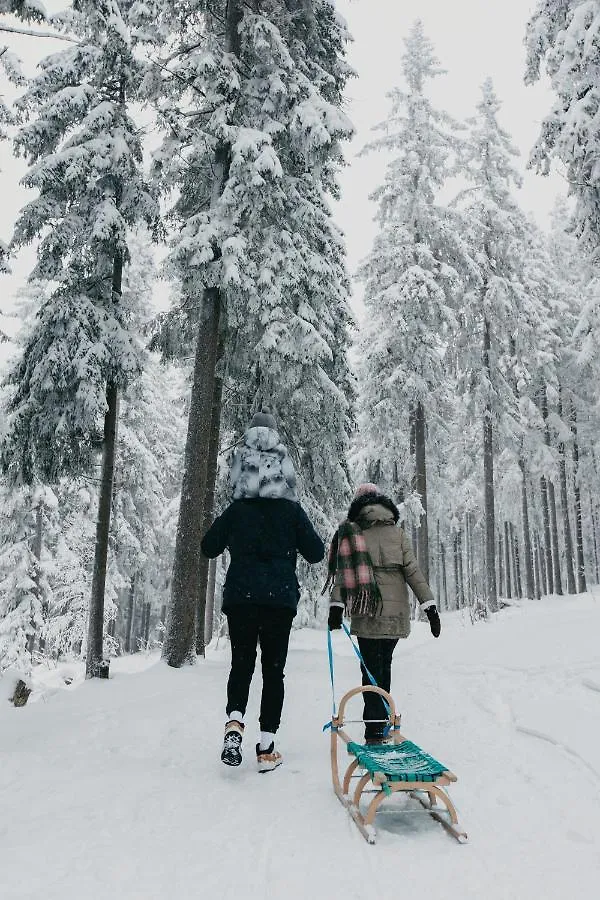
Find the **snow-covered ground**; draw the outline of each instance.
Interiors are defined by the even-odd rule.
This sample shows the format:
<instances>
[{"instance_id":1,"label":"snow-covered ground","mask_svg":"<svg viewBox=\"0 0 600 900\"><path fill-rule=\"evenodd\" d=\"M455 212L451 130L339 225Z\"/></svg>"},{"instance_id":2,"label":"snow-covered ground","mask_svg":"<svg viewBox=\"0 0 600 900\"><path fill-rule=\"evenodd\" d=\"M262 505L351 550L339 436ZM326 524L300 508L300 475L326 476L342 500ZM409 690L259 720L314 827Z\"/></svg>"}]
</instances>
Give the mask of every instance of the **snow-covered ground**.
<instances>
[{"instance_id":1,"label":"snow-covered ground","mask_svg":"<svg viewBox=\"0 0 600 900\"><path fill-rule=\"evenodd\" d=\"M253 753L258 692L255 681L248 719L245 761L239 770L226 769L219 760L228 651L223 644L195 668L175 671L144 655L113 662L110 682L82 683L80 669L72 666L73 684L65 689L58 673L38 673L38 687L27 706L16 710L4 701L0 709L0 897L4 900L188 900L217 897L227 900L340 899L381 900L403 896L415 900L595 900L600 882L600 597L589 596L524 603L474 627L459 614L445 617L442 638L434 642L423 623L395 651L394 692L403 716L403 733L453 769L460 779L451 792L471 841L461 847L425 814L402 814L400 797L386 802L378 818L378 845L367 845L331 791L327 737L320 731L331 710L324 633L295 632L288 665L285 719L279 737L285 765L264 777L255 773ZM338 693L357 683L357 664L345 635L335 633Z\"/></svg>"}]
</instances>

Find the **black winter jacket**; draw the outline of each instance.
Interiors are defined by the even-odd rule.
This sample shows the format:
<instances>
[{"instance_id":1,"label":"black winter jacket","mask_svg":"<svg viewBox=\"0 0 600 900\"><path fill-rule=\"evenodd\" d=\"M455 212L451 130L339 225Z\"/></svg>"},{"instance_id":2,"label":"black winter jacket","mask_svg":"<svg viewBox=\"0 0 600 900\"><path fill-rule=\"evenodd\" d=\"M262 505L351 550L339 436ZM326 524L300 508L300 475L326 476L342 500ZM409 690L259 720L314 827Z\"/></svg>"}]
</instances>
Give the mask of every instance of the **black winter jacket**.
<instances>
[{"instance_id":1,"label":"black winter jacket","mask_svg":"<svg viewBox=\"0 0 600 900\"><path fill-rule=\"evenodd\" d=\"M213 559L229 548L231 559L225 582L223 598L223 611L227 612L233 606L254 603L288 607L296 610L299 598L299 587L296 575L297 551L310 563L318 563L323 559L325 552L324 544L299 503L283 499L256 498L233 501L214 522L203 538L201 548L205 556Z\"/></svg>"}]
</instances>

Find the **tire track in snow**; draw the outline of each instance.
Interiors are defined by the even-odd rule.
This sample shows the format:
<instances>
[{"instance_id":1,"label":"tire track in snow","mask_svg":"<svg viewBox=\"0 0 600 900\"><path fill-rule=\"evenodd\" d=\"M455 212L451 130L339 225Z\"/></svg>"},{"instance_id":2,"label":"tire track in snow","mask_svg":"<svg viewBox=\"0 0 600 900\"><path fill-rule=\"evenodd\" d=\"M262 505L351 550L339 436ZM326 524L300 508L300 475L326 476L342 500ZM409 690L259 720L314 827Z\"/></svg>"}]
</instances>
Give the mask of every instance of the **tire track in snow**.
<instances>
[{"instance_id":1,"label":"tire track in snow","mask_svg":"<svg viewBox=\"0 0 600 900\"><path fill-rule=\"evenodd\" d=\"M581 680L582 687L583 686L594 692L600 693L600 684L597 683L588 679Z\"/></svg>"}]
</instances>

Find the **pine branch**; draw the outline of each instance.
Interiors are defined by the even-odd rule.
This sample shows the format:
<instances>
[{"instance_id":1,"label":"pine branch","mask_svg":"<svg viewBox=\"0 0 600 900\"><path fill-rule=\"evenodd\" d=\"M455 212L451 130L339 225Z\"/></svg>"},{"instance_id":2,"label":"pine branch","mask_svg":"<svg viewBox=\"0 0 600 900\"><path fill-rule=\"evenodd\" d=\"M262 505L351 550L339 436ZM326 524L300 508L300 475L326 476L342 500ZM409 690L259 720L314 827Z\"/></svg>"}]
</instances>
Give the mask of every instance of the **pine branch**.
<instances>
[{"instance_id":1,"label":"pine branch","mask_svg":"<svg viewBox=\"0 0 600 900\"><path fill-rule=\"evenodd\" d=\"M73 37L53 32L45 31L38 31L33 29L21 28L0 23L0 32L4 32L36 37L47 38L66 41L73 43L79 43L78 39Z\"/></svg>"}]
</instances>

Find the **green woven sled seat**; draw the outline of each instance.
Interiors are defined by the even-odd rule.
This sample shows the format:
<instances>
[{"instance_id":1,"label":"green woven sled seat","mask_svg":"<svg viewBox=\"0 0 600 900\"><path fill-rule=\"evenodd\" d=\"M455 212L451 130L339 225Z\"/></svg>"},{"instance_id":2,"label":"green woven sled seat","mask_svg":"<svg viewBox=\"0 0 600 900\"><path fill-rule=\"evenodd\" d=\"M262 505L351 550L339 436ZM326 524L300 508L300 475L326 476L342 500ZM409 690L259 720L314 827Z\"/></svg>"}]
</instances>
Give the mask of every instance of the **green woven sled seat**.
<instances>
[{"instance_id":1,"label":"green woven sled seat","mask_svg":"<svg viewBox=\"0 0 600 900\"><path fill-rule=\"evenodd\" d=\"M383 772L389 781L418 782L435 782L448 768L426 753L411 741L406 740L399 744L361 745L351 741L347 745L348 752L356 757L358 763L372 775Z\"/></svg>"}]
</instances>

